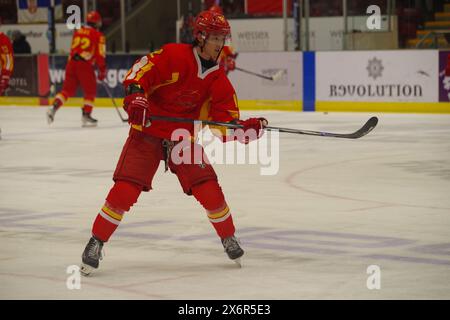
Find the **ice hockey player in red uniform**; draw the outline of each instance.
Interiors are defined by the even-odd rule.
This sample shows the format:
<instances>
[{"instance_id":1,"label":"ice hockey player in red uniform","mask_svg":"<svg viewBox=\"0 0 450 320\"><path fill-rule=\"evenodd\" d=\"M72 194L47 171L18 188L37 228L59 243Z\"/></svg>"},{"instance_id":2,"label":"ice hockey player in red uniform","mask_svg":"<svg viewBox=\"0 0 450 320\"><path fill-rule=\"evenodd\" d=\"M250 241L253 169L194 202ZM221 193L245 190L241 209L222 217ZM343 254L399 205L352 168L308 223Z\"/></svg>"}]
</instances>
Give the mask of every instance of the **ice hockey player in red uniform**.
<instances>
[{"instance_id":1,"label":"ice hockey player in red uniform","mask_svg":"<svg viewBox=\"0 0 450 320\"><path fill-rule=\"evenodd\" d=\"M233 49L234 48L230 45L227 46L226 45L222 51L220 58L219 57L220 64L224 69L227 75L231 71L235 70L236 66L236 59L238 55L238 53Z\"/></svg>"},{"instance_id":2,"label":"ice hockey player in red uniform","mask_svg":"<svg viewBox=\"0 0 450 320\"><path fill-rule=\"evenodd\" d=\"M14 65L13 54L13 50L11 42L7 36L4 33L0 32L0 96L4 94L5 90L9 87L9 81L13 71Z\"/></svg>"},{"instance_id":3,"label":"ice hockey player in red uniform","mask_svg":"<svg viewBox=\"0 0 450 320\"><path fill-rule=\"evenodd\" d=\"M218 60L220 65L224 68L226 74L228 75L229 72L235 70L236 64L236 59L238 55L238 53L231 45L227 44L226 44L221 52L221 54ZM215 5L210 6L209 11L215 12L223 15L223 11L220 6L219 6L215 4Z\"/></svg>"},{"instance_id":4,"label":"ice hockey player in red uniform","mask_svg":"<svg viewBox=\"0 0 450 320\"><path fill-rule=\"evenodd\" d=\"M97 77L99 81L103 81L106 75L105 52L105 36L99 30L102 24L102 20L100 14L96 11L90 11L87 16L87 25L75 31L72 41L70 56L66 67L65 78L62 90L56 96L52 106L47 112L47 118L49 125L54 121L55 113L65 102L69 98L75 95L76 91L79 85L83 89L84 99L84 104L82 108L82 126L96 126L98 121L91 116L93 108L96 94L96 86L95 65L98 69L98 73Z\"/></svg>"},{"instance_id":5,"label":"ice hockey player in red uniform","mask_svg":"<svg viewBox=\"0 0 450 320\"><path fill-rule=\"evenodd\" d=\"M220 186L214 169L206 158L203 147L195 142L194 125L189 123L150 119L155 116L178 117L193 119L208 119L220 122L231 122L241 124L245 133L253 131L253 139L259 138L263 133L267 120L263 118L251 118L244 121L239 119L239 111L235 92L222 67L216 63L226 39L230 34L230 27L224 16L210 11L203 11L196 18L194 28L194 44L167 44L160 49L141 58L134 64L126 76L124 82L125 89L124 108L128 114L128 121L131 125L130 132L121 154L113 176L114 184L107 197L93 224L92 235L82 255L81 271L85 276L98 267L104 243L108 241L120 223L124 215L136 202L141 192L152 190L152 180L161 161L165 161L166 167L177 176L183 190L188 195L193 195L206 211L207 216L222 242L225 251L230 259L239 262L244 252L235 236L235 229L231 213ZM173 158L182 154L192 155L192 151L201 153L204 159L201 163L177 162ZM180 127L190 132L188 140L172 139L172 133ZM237 140L243 143L249 143L247 137L227 133L221 137L222 141ZM180 151L179 144L187 142Z\"/></svg>"}]
</instances>

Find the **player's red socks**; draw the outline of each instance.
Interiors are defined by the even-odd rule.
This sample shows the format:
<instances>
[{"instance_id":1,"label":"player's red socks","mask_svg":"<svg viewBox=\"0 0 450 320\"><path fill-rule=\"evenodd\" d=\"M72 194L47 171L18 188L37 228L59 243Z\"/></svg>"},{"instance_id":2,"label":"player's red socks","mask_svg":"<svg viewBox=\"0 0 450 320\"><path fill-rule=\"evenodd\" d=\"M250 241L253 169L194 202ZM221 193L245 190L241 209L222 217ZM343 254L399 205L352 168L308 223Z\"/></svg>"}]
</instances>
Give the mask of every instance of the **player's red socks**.
<instances>
[{"instance_id":1,"label":"player's red socks","mask_svg":"<svg viewBox=\"0 0 450 320\"><path fill-rule=\"evenodd\" d=\"M223 193L217 181L213 180L210 180L192 187L192 193L196 199L200 202L207 212L208 217L218 235L221 239L229 237L234 235L235 229L230 211L225 201Z\"/></svg>"},{"instance_id":2,"label":"player's red socks","mask_svg":"<svg viewBox=\"0 0 450 320\"><path fill-rule=\"evenodd\" d=\"M121 221L125 212L129 211L131 207L137 200L142 190L140 186L124 181L118 181L109 192L105 204L97 216L93 226L92 233L95 237L104 242L108 241L111 236L117 228ZM192 187L192 193L196 199L200 202L207 212L208 217L220 238L223 239L234 235L235 229L230 211L225 201L223 193L217 181L210 180Z\"/></svg>"},{"instance_id":3,"label":"player's red socks","mask_svg":"<svg viewBox=\"0 0 450 320\"><path fill-rule=\"evenodd\" d=\"M87 104L85 103L82 109L84 115L85 114L91 114L93 109L93 106L89 104Z\"/></svg>"},{"instance_id":4,"label":"player's red socks","mask_svg":"<svg viewBox=\"0 0 450 320\"><path fill-rule=\"evenodd\" d=\"M64 103L67 99L68 98L63 95L65 94L59 93L55 96L55 98L53 105L54 109L59 109Z\"/></svg>"},{"instance_id":5,"label":"player's red socks","mask_svg":"<svg viewBox=\"0 0 450 320\"><path fill-rule=\"evenodd\" d=\"M104 242L108 241L111 236L117 228L121 221L125 212L129 211L131 207L137 200L142 189L141 187L132 183L124 181L119 181L114 184L107 197L105 204L102 208L97 216L93 225L92 232L93 236Z\"/></svg>"},{"instance_id":6,"label":"player's red socks","mask_svg":"<svg viewBox=\"0 0 450 320\"><path fill-rule=\"evenodd\" d=\"M122 219L124 212L116 209L111 208L107 201L97 216L93 225L92 232L93 236L100 240L104 242L108 241L110 237L114 232Z\"/></svg>"}]
</instances>

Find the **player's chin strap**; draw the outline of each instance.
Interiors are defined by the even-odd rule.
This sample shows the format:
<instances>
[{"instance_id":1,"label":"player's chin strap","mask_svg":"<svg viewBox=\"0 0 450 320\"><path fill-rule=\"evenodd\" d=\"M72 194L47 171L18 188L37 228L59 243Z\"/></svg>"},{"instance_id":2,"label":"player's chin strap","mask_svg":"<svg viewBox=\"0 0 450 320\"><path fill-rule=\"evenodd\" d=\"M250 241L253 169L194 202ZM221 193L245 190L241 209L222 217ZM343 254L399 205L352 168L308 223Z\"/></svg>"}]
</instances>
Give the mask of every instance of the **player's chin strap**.
<instances>
[{"instance_id":1,"label":"player's chin strap","mask_svg":"<svg viewBox=\"0 0 450 320\"><path fill-rule=\"evenodd\" d=\"M219 59L221 55L223 49L225 45L223 45L220 50L215 60L216 65L217 63L217 62Z\"/></svg>"}]
</instances>

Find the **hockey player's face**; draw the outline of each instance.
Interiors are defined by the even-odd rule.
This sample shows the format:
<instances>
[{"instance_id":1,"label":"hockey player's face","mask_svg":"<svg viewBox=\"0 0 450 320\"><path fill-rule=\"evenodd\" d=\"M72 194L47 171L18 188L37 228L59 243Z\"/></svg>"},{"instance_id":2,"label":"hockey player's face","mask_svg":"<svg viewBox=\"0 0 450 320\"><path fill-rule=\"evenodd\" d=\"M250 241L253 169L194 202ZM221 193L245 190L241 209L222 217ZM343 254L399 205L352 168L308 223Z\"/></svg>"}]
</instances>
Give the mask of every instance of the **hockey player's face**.
<instances>
[{"instance_id":1,"label":"hockey player's face","mask_svg":"<svg viewBox=\"0 0 450 320\"><path fill-rule=\"evenodd\" d=\"M224 35L216 34L210 34L206 39L205 45L204 48L204 52L213 60L217 60L218 57L225 43L226 38Z\"/></svg>"}]
</instances>

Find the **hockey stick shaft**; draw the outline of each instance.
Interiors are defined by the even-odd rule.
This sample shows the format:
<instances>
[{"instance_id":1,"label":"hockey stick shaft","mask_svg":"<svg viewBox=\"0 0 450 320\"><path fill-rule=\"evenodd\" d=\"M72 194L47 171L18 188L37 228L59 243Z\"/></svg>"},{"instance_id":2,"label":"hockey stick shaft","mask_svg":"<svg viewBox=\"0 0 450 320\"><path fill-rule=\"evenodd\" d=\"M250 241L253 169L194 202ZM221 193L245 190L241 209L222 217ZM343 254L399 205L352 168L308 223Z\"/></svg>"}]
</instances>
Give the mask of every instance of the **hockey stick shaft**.
<instances>
[{"instance_id":1,"label":"hockey stick shaft","mask_svg":"<svg viewBox=\"0 0 450 320\"><path fill-rule=\"evenodd\" d=\"M274 80L273 76L268 76L260 74L244 69L243 69L239 67L235 67L235 69L245 73L247 73L261 78L273 81Z\"/></svg>"},{"instance_id":2,"label":"hockey stick shaft","mask_svg":"<svg viewBox=\"0 0 450 320\"><path fill-rule=\"evenodd\" d=\"M113 104L119 116L122 121L122 122L126 122L129 120L124 118L123 117L116 103L114 98L113 97L111 92L108 87L108 85L103 81L98 82L101 83L108 95L112 101Z\"/></svg>"},{"instance_id":3,"label":"hockey stick shaft","mask_svg":"<svg viewBox=\"0 0 450 320\"><path fill-rule=\"evenodd\" d=\"M339 138L356 139L361 137L367 134L375 128L378 122L378 117L372 117L358 130L352 133L347 133L345 134L320 131L303 130L275 127L266 127L265 130L276 130L280 132L308 135L320 136L329 137Z\"/></svg>"},{"instance_id":4,"label":"hockey stick shaft","mask_svg":"<svg viewBox=\"0 0 450 320\"><path fill-rule=\"evenodd\" d=\"M197 120L186 118L169 117L163 116L151 116L149 117L153 120L160 120L173 122L188 123L208 125L220 126L228 128L236 129L243 128L243 126L238 124L229 123L212 121L206 120ZM147 123L146 127L150 126L151 124L152 123Z\"/></svg>"},{"instance_id":5,"label":"hockey stick shaft","mask_svg":"<svg viewBox=\"0 0 450 320\"><path fill-rule=\"evenodd\" d=\"M356 139L361 137L365 135L375 128L378 122L378 117L372 117L358 130L352 133L344 134L319 131L304 130L287 128L275 127L268 126L264 128L269 131L275 131L287 133L309 135L331 137L339 138ZM236 129L243 128L243 126L238 124L219 122L212 121L206 120L196 120L184 118L179 118L160 116L151 116L151 119L156 120L161 120L174 122L193 123L201 123L205 125L210 125L219 126ZM147 123L147 128L149 125Z\"/></svg>"}]
</instances>

